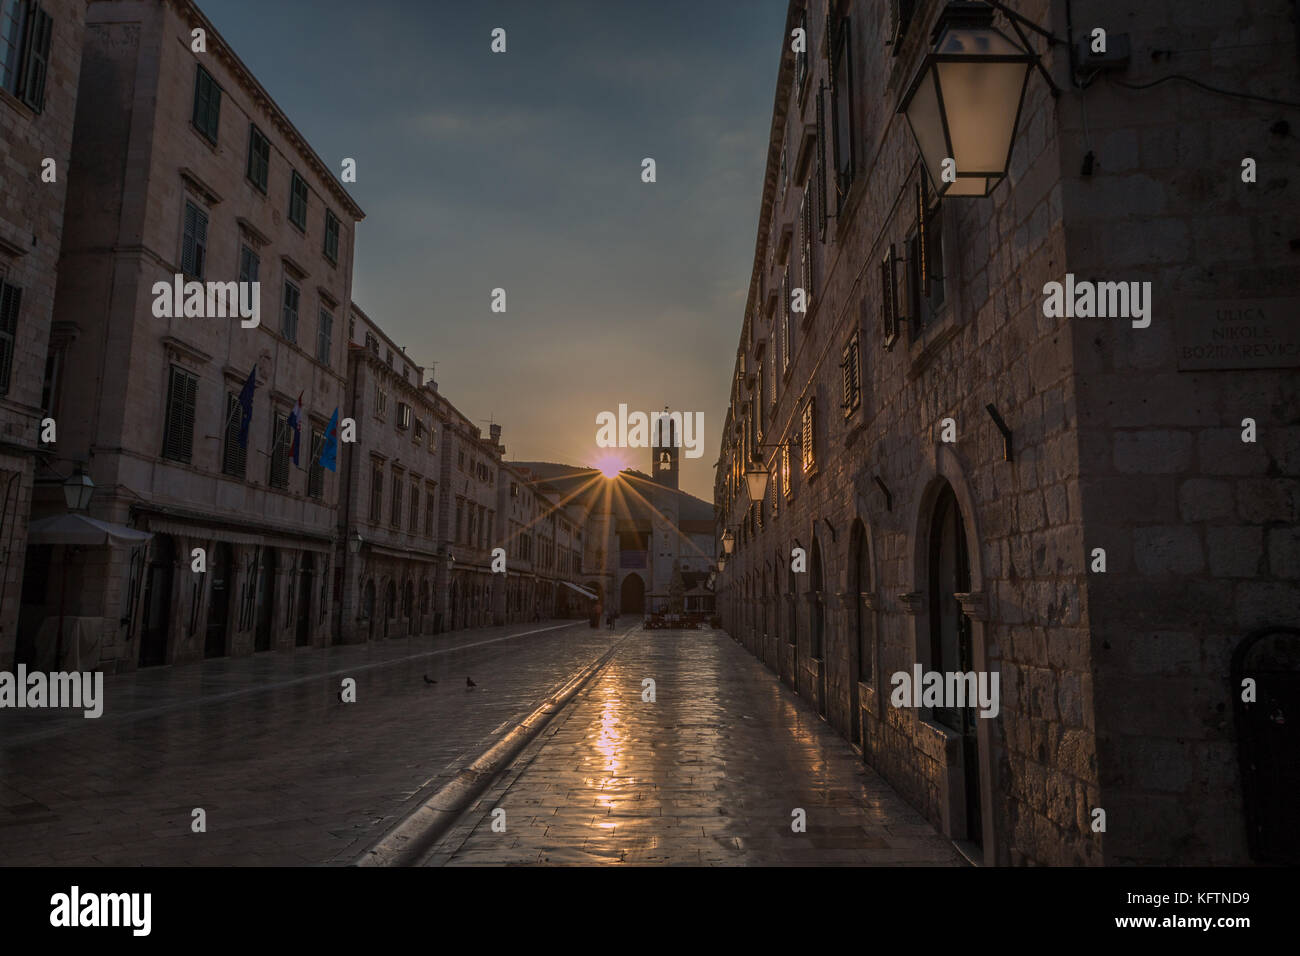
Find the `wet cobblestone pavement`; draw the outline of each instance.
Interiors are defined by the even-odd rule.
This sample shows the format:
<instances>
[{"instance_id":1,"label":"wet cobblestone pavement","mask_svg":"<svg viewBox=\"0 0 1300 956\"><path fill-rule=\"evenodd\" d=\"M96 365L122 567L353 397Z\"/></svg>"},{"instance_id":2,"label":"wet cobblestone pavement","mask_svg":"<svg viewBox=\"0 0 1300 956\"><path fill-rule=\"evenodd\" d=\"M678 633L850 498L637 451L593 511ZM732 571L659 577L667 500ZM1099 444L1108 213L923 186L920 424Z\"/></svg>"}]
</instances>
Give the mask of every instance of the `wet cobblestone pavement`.
<instances>
[{"instance_id":1,"label":"wet cobblestone pavement","mask_svg":"<svg viewBox=\"0 0 1300 956\"><path fill-rule=\"evenodd\" d=\"M105 713L98 719L84 719L80 712L0 710L0 865L87 864L293 865L352 862L388 825L450 776L449 770L491 745L502 726L527 713L569 675L599 657L633 622L629 619L618 632L589 629L585 622L546 622L326 649L308 649L144 670L104 678ZM344 676L357 679L357 703L341 704L337 694ZM191 833L191 810L206 811L207 833ZM479 685L467 692L467 675Z\"/></svg>"},{"instance_id":2,"label":"wet cobblestone pavement","mask_svg":"<svg viewBox=\"0 0 1300 956\"><path fill-rule=\"evenodd\" d=\"M717 865L964 865L952 845L863 763L851 746L722 631L635 631L611 660L425 858L428 865L630 864ZM794 809L806 810L806 833L792 832ZM642 701L644 678L655 680L656 701ZM505 809L505 832L494 832L492 811Z\"/></svg>"}]
</instances>

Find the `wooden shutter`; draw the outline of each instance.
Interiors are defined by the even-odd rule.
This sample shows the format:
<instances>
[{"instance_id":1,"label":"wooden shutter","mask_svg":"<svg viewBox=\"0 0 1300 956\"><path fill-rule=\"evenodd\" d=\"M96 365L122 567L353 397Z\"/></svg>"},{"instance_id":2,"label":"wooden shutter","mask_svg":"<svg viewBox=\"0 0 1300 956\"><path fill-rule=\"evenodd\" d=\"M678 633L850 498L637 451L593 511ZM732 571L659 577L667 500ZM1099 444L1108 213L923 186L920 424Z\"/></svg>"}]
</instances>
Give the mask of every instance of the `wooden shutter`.
<instances>
[{"instance_id":1,"label":"wooden shutter","mask_svg":"<svg viewBox=\"0 0 1300 956\"><path fill-rule=\"evenodd\" d=\"M790 291L789 286L789 272L788 267L782 279L780 290L781 302L779 316L781 328L782 371L788 370L791 362L791 346L789 308Z\"/></svg>"},{"instance_id":2,"label":"wooden shutter","mask_svg":"<svg viewBox=\"0 0 1300 956\"><path fill-rule=\"evenodd\" d=\"M882 330L885 349L891 349L898 336L898 311L894 246L891 244L881 263L881 282Z\"/></svg>"},{"instance_id":3,"label":"wooden shutter","mask_svg":"<svg viewBox=\"0 0 1300 956\"><path fill-rule=\"evenodd\" d=\"M242 409L236 395L227 391L226 425L223 436L222 470L224 474L241 478L245 477L246 457L246 449L240 446L238 439L242 417Z\"/></svg>"},{"instance_id":4,"label":"wooden shutter","mask_svg":"<svg viewBox=\"0 0 1300 956\"><path fill-rule=\"evenodd\" d=\"M189 463L192 456L192 444L197 386L197 379L174 366L170 369L168 389L166 417L166 430L164 444L164 457Z\"/></svg>"},{"instance_id":5,"label":"wooden shutter","mask_svg":"<svg viewBox=\"0 0 1300 956\"><path fill-rule=\"evenodd\" d=\"M22 100L37 113L42 112L47 78L52 35L52 19L40 5L32 4L29 10L25 45L22 56L20 95Z\"/></svg>"},{"instance_id":6,"label":"wooden shutter","mask_svg":"<svg viewBox=\"0 0 1300 956\"><path fill-rule=\"evenodd\" d=\"M816 106L816 149L817 207L819 236L824 242L827 222L825 153L826 144L825 123L825 102L824 89L819 87Z\"/></svg>"},{"instance_id":7,"label":"wooden shutter","mask_svg":"<svg viewBox=\"0 0 1300 956\"><path fill-rule=\"evenodd\" d=\"M324 470L320 463L320 455L323 449L324 441L324 432L322 428L313 424L311 428L311 443L309 449L311 459L308 480L308 496L317 499L323 498Z\"/></svg>"},{"instance_id":8,"label":"wooden shutter","mask_svg":"<svg viewBox=\"0 0 1300 956\"><path fill-rule=\"evenodd\" d=\"M917 226L916 246L917 254L916 270L920 295L927 298L930 294L928 279L928 262L926 216L927 209L926 180L926 174L923 169L919 174L916 188Z\"/></svg>"},{"instance_id":9,"label":"wooden shutter","mask_svg":"<svg viewBox=\"0 0 1300 956\"><path fill-rule=\"evenodd\" d=\"M859 333L855 332L843 350L842 374L843 396L842 406L847 416L859 405L860 374L859 347Z\"/></svg>"},{"instance_id":10,"label":"wooden shutter","mask_svg":"<svg viewBox=\"0 0 1300 956\"><path fill-rule=\"evenodd\" d=\"M292 436L288 426L286 415L277 412L273 413L273 451L271 459L270 485L275 488L286 489L288 484L289 466L289 452Z\"/></svg>"},{"instance_id":11,"label":"wooden shutter","mask_svg":"<svg viewBox=\"0 0 1300 956\"><path fill-rule=\"evenodd\" d=\"M8 393L16 347L16 336L18 316L21 304L22 289L0 280L0 395Z\"/></svg>"},{"instance_id":12,"label":"wooden shutter","mask_svg":"<svg viewBox=\"0 0 1300 956\"><path fill-rule=\"evenodd\" d=\"M803 410L802 427L802 469L805 475L812 474L815 469L814 444L814 400L810 397Z\"/></svg>"}]
</instances>

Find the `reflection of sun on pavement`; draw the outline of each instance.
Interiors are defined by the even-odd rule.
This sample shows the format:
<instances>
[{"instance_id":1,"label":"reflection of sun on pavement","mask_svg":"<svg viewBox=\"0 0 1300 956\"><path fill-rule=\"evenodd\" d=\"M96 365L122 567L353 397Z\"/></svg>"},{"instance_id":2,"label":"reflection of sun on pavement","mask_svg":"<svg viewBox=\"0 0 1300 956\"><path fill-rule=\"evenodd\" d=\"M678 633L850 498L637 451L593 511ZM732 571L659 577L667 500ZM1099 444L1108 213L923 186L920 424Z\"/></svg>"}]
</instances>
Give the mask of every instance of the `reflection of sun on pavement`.
<instances>
[{"instance_id":1,"label":"reflection of sun on pavement","mask_svg":"<svg viewBox=\"0 0 1300 956\"><path fill-rule=\"evenodd\" d=\"M599 732L596 737L594 746L603 757L602 768L615 776L623 765L623 738L618 728L620 721L618 709L620 702L618 689L611 680L602 681L601 691L603 695ZM612 798L603 794L599 799L600 805L613 807ZM601 790L607 784L612 781L608 779L602 781Z\"/></svg>"}]
</instances>

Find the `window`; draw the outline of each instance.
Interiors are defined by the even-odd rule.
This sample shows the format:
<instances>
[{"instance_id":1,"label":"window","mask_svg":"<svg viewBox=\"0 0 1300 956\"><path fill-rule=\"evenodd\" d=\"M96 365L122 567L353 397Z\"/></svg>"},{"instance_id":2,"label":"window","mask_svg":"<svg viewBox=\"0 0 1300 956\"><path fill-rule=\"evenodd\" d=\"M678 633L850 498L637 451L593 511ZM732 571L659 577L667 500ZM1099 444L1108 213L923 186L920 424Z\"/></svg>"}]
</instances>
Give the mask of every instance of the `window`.
<instances>
[{"instance_id":1,"label":"window","mask_svg":"<svg viewBox=\"0 0 1300 956\"><path fill-rule=\"evenodd\" d=\"M783 373L789 371L792 364L793 340L793 314L791 308L790 270L788 262L782 282L781 324L782 330L782 364Z\"/></svg>"},{"instance_id":2,"label":"window","mask_svg":"<svg viewBox=\"0 0 1300 956\"><path fill-rule=\"evenodd\" d=\"M0 83L5 89L17 94L21 84L20 70L23 53L24 27L27 4L26 0L0 0Z\"/></svg>"},{"instance_id":3,"label":"window","mask_svg":"<svg viewBox=\"0 0 1300 956\"><path fill-rule=\"evenodd\" d=\"M306 226L308 195L308 187L304 178L294 170L291 177L291 191L288 216L289 220L301 230L305 230Z\"/></svg>"},{"instance_id":4,"label":"window","mask_svg":"<svg viewBox=\"0 0 1300 956\"><path fill-rule=\"evenodd\" d=\"M339 238L340 224L339 220L330 210L326 210L325 225L325 232L323 252L329 261L336 264L338 260Z\"/></svg>"},{"instance_id":5,"label":"window","mask_svg":"<svg viewBox=\"0 0 1300 956\"><path fill-rule=\"evenodd\" d=\"M198 379L192 375L173 365L170 369L165 415L164 458L187 463L191 461L193 433Z\"/></svg>"},{"instance_id":6,"label":"window","mask_svg":"<svg viewBox=\"0 0 1300 956\"><path fill-rule=\"evenodd\" d=\"M332 348L332 330L333 316L327 311L321 308L319 315L317 352L317 360L326 365L330 364Z\"/></svg>"},{"instance_id":7,"label":"window","mask_svg":"<svg viewBox=\"0 0 1300 956\"><path fill-rule=\"evenodd\" d=\"M455 536L454 540L458 543L462 542L463 528L464 498L457 496L456 503Z\"/></svg>"},{"instance_id":8,"label":"window","mask_svg":"<svg viewBox=\"0 0 1300 956\"><path fill-rule=\"evenodd\" d=\"M324 475L324 469L319 460L324 441L324 426L313 422L310 429L311 439L309 447L310 462L308 478L308 497L319 500L323 499Z\"/></svg>"},{"instance_id":9,"label":"window","mask_svg":"<svg viewBox=\"0 0 1300 956\"><path fill-rule=\"evenodd\" d=\"M365 335L365 348L374 355L378 357L378 340L371 332L367 331Z\"/></svg>"},{"instance_id":10,"label":"window","mask_svg":"<svg viewBox=\"0 0 1300 956\"><path fill-rule=\"evenodd\" d=\"M257 254L246 244L241 244L240 252L239 281L244 282L258 282L260 267L260 260Z\"/></svg>"},{"instance_id":11,"label":"window","mask_svg":"<svg viewBox=\"0 0 1300 956\"><path fill-rule=\"evenodd\" d=\"M196 74L192 123L197 130L213 145L217 144L221 96L221 90L211 75L200 65L196 65Z\"/></svg>"},{"instance_id":12,"label":"window","mask_svg":"<svg viewBox=\"0 0 1300 956\"><path fill-rule=\"evenodd\" d=\"M390 521L391 526L399 529L402 512L402 498L404 483L403 473L394 468L391 484L391 498Z\"/></svg>"},{"instance_id":13,"label":"window","mask_svg":"<svg viewBox=\"0 0 1300 956\"><path fill-rule=\"evenodd\" d=\"M227 397L225 426L222 439L222 474L243 479L246 473L246 449L239 444L239 435L242 418L242 410L237 393L228 390Z\"/></svg>"},{"instance_id":14,"label":"window","mask_svg":"<svg viewBox=\"0 0 1300 956\"><path fill-rule=\"evenodd\" d=\"M803 49L796 52L795 67L796 76L795 81L798 106L802 107L804 100L804 84L808 74L807 35L807 10L802 8L799 12L797 27L803 31L804 39Z\"/></svg>"},{"instance_id":15,"label":"window","mask_svg":"<svg viewBox=\"0 0 1300 956\"><path fill-rule=\"evenodd\" d=\"M942 246L942 220L939 204L929 205L923 181L917 185L917 228L907 241L909 307L914 329L921 329L933 323L945 300Z\"/></svg>"},{"instance_id":16,"label":"window","mask_svg":"<svg viewBox=\"0 0 1300 956\"><path fill-rule=\"evenodd\" d=\"M787 499L792 499L794 490L791 478L791 441L782 442L781 453L780 482Z\"/></svg>"},{"instance_id":17,"label":"window","mask_svg":"<svg viewBox=\"0 0 1300 956\"><path fill-rule=\"evenodd\" d=\"M383 421L386 414L388 393L377 383L375 389L376 417Z\"/></svg>"},{"instance_id":18,"label":"window","mask_svg":"<svg viewBox=\"0 0 1300 956\"><path fill-rule=\"evenodd\" d=\"M418 442L422 441L424 439L426 432L426 428L424 420L422 419L416 419L414 423L414 440Z\"/></svg>"},{"instance_id":19,"label":"window","mask_svg":"<svg viewBox=\"0 0 1300 956\"><path fill-rule=\"evenodd\" d=\"M816 470L815 447L815 402L810 397L804 407L801 424L802 438L802 458L801 463L802 471L805 476L812 476Z\"/></svg>"},{"instance_id":20,"label":"window","mask_svg":"<svg viewBox=\"0 0 1300 956\"><path fill-rule=\"evenodd\" d=\"M842 405L846 418L859 407L861 399L860 374L859 334L855 331L844 348L842 355Z\"/></svg>"},{"instance_id":21,"label":"window","mask_svg":"<svg viewBox=\"0 0 1300 956\"><path fill-rule=\"evenodd\" d=\"M833 52L830 62L832 133L837 195L836 200L837 213L841 210L855 174L852 90L851 51L849 20L845 18L839 22L831 48Z\"/></svg>"},{"instance_id":22,"label":"window","mask_svg":"<svg viewBox=\"0 0 1300 956\"><path fill-rule=\"evenodd\" d=\"M426 489L425 528L425 535L432 539L435 533L435 488L431 486Z\"/></svg>"},{"instance_id":23,"label":"window","mask_svg":"<svg viewBox=\"0 0 1300 956\"><path fill-rule=\"evenodd\" d=\"M288 341L296 343L300 291L297 285L289 279L285 279L283 303L281 333Z\"/></svg>"},{"instance_id":24,"label":"window","mask_svg":"<svg viewBox=\"0 0 1300 956\"><path fill-rule=\"evenodd\" d=\"M420 488L418 480L413 480L411 484L410 493L408 533L417 534L419 530Z\"/></svg>"},{"instance_id":25,"label":"window","mask_svg":"<svg viewBox=\"0 0 1300 956\"><path fill-rule=\"evenodd\" d=\"M183 225L183 240L181 254L181 267L185 274L199 280L203 280L206 261L206 253L208 218L207 213L193 202L186 200Z\"/></svg>"},{"instance_id":26,"label":"window","mask_svg":"<svg viewBox=\"0 0 1300 956\"><path fill-rule=\"evenodd\" d=\"M42 112L52 36L52 19L40 5L19 0L0 0L0 76L4 87L12 92L37 113Z\"/></svg>"},{"instance_id":27,"label":"window","mask_svg":"<svg viewBox=\"0 0 1300 956\"><path fill-rule=\"evenodd\" d=\"M780 162L780 198L783 200L786 191L788 180L787 149L783 141Z\"/></svg>"},{"instance_id":28,"label":"window","mask_svg":"<svg viewBox=\"0 0 1300 956\"><path fill-rule=\"evenodd\" d=\"M20 310L22 289L0 279L0 395L7 394L10 386L12 369L15 352L18 315Z\"/></svg>"},{"instance_id":29,"label":"window","mask_svg":"<svg viewBox=\"0 0 1300 956\"><path fill-rule=\"evenodd\" d=\"M384 476L384 470L382 462L372 459L369 520L373 523L377 523L381 520L382 508L382 499Z\"/></svg>"},{"instance_id":30,"label":"window","mask_svg":"<svg viewBox=\"0 0 1300 956\"><path fill-rule=\"evenodd\" d=\"M826 144L824 90L819 88L816 103L816 146L815 169L817 196L818 236L824 243L826 234L827 215L825 148Z\"/></svg>"},{"instance_id":31,"label":"window","mask_svg":"<svg viewBox=\"0 0 1300 956\"><path fill-rule=\"evenodd\" d=\"M412 410L409 404L402 402L397 402L396 428L403 430L410 428Z\"/></svg>"},{"instance_id":32,"label":"window","mask_svg":"<svg viewBox=\"0 0 1300 956\"><path fill-rule=\"evenodd\" d=\"M804 290L805 306L805 318L812 313L812 301L814 294L814 283L812 249L812 194L813 180L811 176L806 181L801 202L799 218L801 281Z\"/></svg>"},{"instance_id":33,"label":"window","mask_svg":"<svg viewBox=\"0 0 1300 956\"><path fill-rule=\"evenodd\" d=\"M249 130L249 141L246 172L246 176L257 189L265 195L267 191L269 172L270 145L268 139L255 125L250 123Z\"/></svg>"},{"instance_id":34,"label":"window","mask_svg":"<svg viewBox=\"0 0 1300 956\"><path fill-rule=\"evenodd\" d=\"M292 437L286 414L276 411L273 415L273 437L269 481L270 487L287 491L289 472L289 456Z\"/></svg>"}]
</instances>

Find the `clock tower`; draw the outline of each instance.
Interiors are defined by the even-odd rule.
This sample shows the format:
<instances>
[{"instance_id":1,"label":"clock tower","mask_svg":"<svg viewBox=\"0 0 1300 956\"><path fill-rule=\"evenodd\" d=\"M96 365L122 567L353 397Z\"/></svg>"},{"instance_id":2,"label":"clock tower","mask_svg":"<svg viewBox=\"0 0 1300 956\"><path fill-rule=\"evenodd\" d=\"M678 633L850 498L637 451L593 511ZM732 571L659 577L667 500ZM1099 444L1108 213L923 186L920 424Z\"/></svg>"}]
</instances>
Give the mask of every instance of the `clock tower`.
<instances>
[{"instance_id":1,"label":"clock tower","mask_svg":"<svg viewBox=\"0 0 1300 956\"><path fill-rule=\"evenodd\" d=\"M653 423L651 444L653 481L663 486L675 490L679 490L679 474L680 452L682 440L680 420L668 416L666 405L665 413Z\"/></svg>"}]
</instances>

